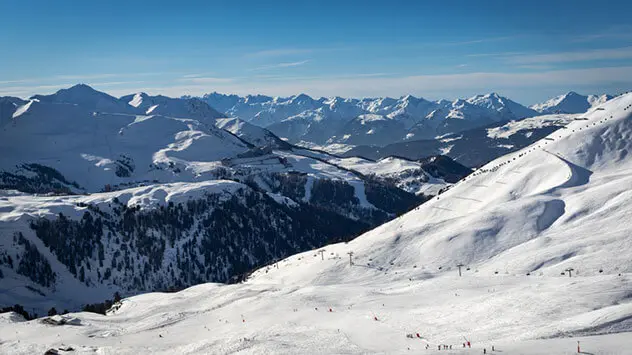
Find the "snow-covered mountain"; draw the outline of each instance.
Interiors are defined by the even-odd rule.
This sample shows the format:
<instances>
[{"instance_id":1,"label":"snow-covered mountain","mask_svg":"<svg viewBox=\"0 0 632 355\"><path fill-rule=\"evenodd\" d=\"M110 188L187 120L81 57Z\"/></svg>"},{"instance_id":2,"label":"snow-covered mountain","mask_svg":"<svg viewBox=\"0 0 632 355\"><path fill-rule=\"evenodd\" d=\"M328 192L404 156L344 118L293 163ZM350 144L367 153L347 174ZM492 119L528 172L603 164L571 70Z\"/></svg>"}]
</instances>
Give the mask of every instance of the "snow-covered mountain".
<instances>
[{"instance_id":1,"label":"snow-covered mountain","mask_svg":"<svg viewBox=\"0 0 632 355\"><path fill-rule=\"evenodd\" d=\"M202 99L214 107L219 107L227 116L240 118L245 121L268 129L276 135L293 143L324 145L372 145L383 146L400 142L432 139L438 136L457 133L506 121L514 121L551 113L584 113L588 108L608 100L612 96L583 96L572 92L528 108L496 93L474 96L466 99L430 101L409 95L400 98L346 99L340 97L315 99L303 94L286 98L262 96L262 95L241 97L234 95L224 95L216 93L205 95Z\"/></svg>"},{"instance_id":2,"label":"snow-covered mountain","mask_svg":"<svg viewBox=\"0 0 632 355\"><path fill-rule=\"evenodd\" d=\"M254 125L237 118L218 118L215 124L218 128L223 129L234 134L240 138L253 145L258 147L269 146L275 149L287 150L291 148L292 145L282 140L268 130Z\"/></svg>"},{"instance_id":3,"label":"snow-covered mountain","mask_svg":"<svg viewBox=\"0 0 632 355\"><path fill-rule=\"evenodd\" d=\"M139 113L138 109L124 101L109 95L103 92L98 91L87 85L83 84L79 84L67 89L62 89L51 95L34 95L31 100L43 103L52 104L68 104L78 106L86 110L95 111L95 112L129 114Z\"/></svg>"},{"instance_id":4,"label":"snow-covered mountain","mask_svg":"<svg viewBox=\"0 0 632 355\"><path fill-rule=\"evenodd\" d=\"M183 98L179 99L166 97L161 95L155 96L150 96L145 93L138 93L121 97L120 101L126 102L130 105L142 111L141 113L147 115L165 115L173 117L195 119L207 123L211 123L214 119L226 117L201 100L196 98Z\"/></svg>"},{"instance_id":5,"label":"snow-covered mountain","mask_svg":"<svg viewBox=\"0 0 632 355\"><path fill-rule=\"evenodd\" d=\"M586 96L572 91L538 104L532 105L530 108L539 112L548 114L559 113L568 113L573 114L582 113L586 111L590 108L603 103L611 99L612 95L590 95Z\"/></svg>"},{"instance_id":6,"label":"snow-covered mountain","mask_svg":"<svg viewBox=\"0 0 632 355\"><path fill-rule=\"evenodd\" d=\"M27 354L70 345L79 352L154 353L158 354L179 353L373 353L406 354L415 353L512 354L629 353L632 312L632 246L626 221L632 219L632 155L632 93L612 99L569 121L565 127L524 148L491 161L438 196L407 213L348 242L334 244L297 254L257 270L243 283L232 285L204 284L176 293L153 293L124 299L106 316L79 312L43 321L20 322L15 314L0 319L1 352Z\"/></svg>"},{"instance_id":7,"label":"snow-covered mountain","mask_svg":"<svg viewBox=\"0 0 632 355\"><path fill-rule=\"evenodd\" d=\"M27 102L19 98L11 97L0 97L0 128L4 127L7 124L12 120L14 114L18 108L24 105Z\"/></svg>"},{"instance_id":8,"label":"snow-covered mountain","mask_svg":"<svg viewBox=\"0 0 632 355\"><path fill-rule=\"evenodd\" d=\"M18 109L13 116L14 124L4 126L0 146L3 156L0 160L0 168L4 173L4 183L10 188L14 173L32 179L31 173L21 174L26 165L52 168L76 186L69 191L78 192L96 192L104 190L107 184L111 187L149 181L171 182L178 181L192 181L211 171L200 166L201 162L218 161L248 151L250 146L230 133L195 120L156 115L143 116L126 113L109 113L93 111L95 103L113 108L114 101L93 101L87 107L80 104L43 101L33 99ZM121 106L124 112L137 108Z\"/></svg>"},{"instance_id":9,"label":"snow-covered mountain","mask_svg":"<svg viewBox=\"0 0 632 355\"><path fill-rule=\"evenodd\" d=\"M242 97L212 93L201 98L214 107L220 107L226 114L268 129L277 135L292 142L306 141L317 144L369 144L384 145L406 140L433 138L438 135L458 132L500 121L515 120L537 115L537 112L496 94L480 95L464 100L446 101L448 100L430 101L409 95L397 99L389 98L364 99L324 98L316 100L304 94L286 98L259 96L250 96Z\"/></svg>"},{"instance_id":10,"label":"snow-covered mountain","mask_svg":"<svg viewBox=\"0 0 632 355\"><path fill-rule=\"evenodd\" d=\"M52 306L77 309L84 303L102 301L102 295L118 290L126 294L178 288L208 281L228 282L277 258L336 241L346 240L407 211L456 182L440 172L401 159L349 161L327 153L293 146L265 129L234 118L217 118L217 112L198 99L177 99L136 94L117 99L82 84L48 96L35 96L27 101L5 97L7 120L0 133L0 306L18 304L44 311Z\"/></svg>"},{"instance_id":11,"label":"snow-covered mountain","mask_svg":"<svg viewBox=\"0 0 632 355\"><path fill-rule=\"evenodd\" d=\"M539 116L508 122L503 121L453 134L447 134L433 139L421 140L414 140L381 146L377 145L344 146L344 151L337 154L348 157L361 156L376 160L390 156L398 156L413 160L417 160L438 155L445 155L466 166L473 167L478 167L498 157L523 148L559 129L576 119L581 119L580 115L557 114ZM327 150L327 146L320 148Z\"/></svg>"}]
</instances>

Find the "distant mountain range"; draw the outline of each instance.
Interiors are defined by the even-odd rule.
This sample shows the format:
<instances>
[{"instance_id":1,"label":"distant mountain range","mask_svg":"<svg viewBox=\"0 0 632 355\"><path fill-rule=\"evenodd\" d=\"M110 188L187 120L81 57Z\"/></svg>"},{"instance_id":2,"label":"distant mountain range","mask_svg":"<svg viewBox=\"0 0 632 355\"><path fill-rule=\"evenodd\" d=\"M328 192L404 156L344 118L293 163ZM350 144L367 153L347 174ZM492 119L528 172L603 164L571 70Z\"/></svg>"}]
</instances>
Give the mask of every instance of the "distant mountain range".
<instances>
[{"instance_id":1,"label":"distant mountain range","mask_svg":"<svg viewBox=\"0 0 632 355\"><path fill-rule=\"evenodd\" d=\"M292 143L306 142L319 145L339 144L384 146L390 144L409 141L433 139L439 136L456 133L493 124L553 113L580 113L595 105L607 101L612 96L583 96L572 91L564 95L530 107L526 107L496 93L475 96L467 99L430 101L409 95L397 99L391 98L380 98L358 99L336 97L315 99L303 94L285 98L258 95L241 97L236 95L226 95L215 93L204 95L201 99L229 117L234 117L267 129L278 136Z\"/></svg>"}]
</instances>

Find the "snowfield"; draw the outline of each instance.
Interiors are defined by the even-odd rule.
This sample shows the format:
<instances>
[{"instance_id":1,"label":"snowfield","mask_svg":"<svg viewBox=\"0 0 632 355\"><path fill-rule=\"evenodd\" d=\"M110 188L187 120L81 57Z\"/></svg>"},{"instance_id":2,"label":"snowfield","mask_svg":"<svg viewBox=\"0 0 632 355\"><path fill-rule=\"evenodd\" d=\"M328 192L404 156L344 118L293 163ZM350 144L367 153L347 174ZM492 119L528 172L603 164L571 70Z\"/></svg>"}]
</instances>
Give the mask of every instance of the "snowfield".
<instances>
[{"instance_id":1,"label":"snowfield","mask_svg":"<svg viewBox=\"0 0 632 355\"><path fill-rule=\"evenodd\" d=\"M0 318L0 352L14 354L42 353L50 347L72 346L76 353L131 354L224 354L233 353L272 354L325 353L350 354L371 353L394 354L420 353L479 354L485 349L492 354L576 354L578 341L584 354L630 354L632 343L632 242L628 222L632 216L632 156L632 93L614 99L583 115L588 120L570 121L566 127L524 149L492 161L439 196L408 213L347 243L326 246L321 254L316 250L296 255L254 272L246 283L226 286L208 283L170 294L154 293L123 299L121 307L106 316L84 313L66 315L80 319L80 325L51 326L38 321L23 322L11 315ZM452 350L437 350L442 344L452 346ZM456 264L463 264L461 278ZM572 278L564 271L572 268ZM470 340L472 348L462 348Z\"/></svg>"},{"instance_id":2,"label":"snowfield","mask_svg":"<svg viewBox=\"0 0 632 355\"><path fill-rule=\"evenodd\" d=\"M397 186L406 191L414 193L418 195L423 194L433 196L438 194L440 190L450 186L442 179L436 178L424 171L421 163L395 157L388 157L377 161L373 161L358 157L353 157L349 158L336 158L328 160L332 164L356 171L366 175L374 175L381 178L394 178L397 182Z\"/></svg>"},{"instance_id":3,"label":"snowfield","mask_svg":"<svg viewBox=\"0 0 632 355\"><path fill-rule=\"evenodd\" d=\"M491 138L507 138L521 131L527 131L544 127L550 126L565 125L581 116L576 114L555 114L553 115L547 115L528 118L518 121L511 121L501 126L487 129L487 136Z\"/></svg>"}]
</instances>

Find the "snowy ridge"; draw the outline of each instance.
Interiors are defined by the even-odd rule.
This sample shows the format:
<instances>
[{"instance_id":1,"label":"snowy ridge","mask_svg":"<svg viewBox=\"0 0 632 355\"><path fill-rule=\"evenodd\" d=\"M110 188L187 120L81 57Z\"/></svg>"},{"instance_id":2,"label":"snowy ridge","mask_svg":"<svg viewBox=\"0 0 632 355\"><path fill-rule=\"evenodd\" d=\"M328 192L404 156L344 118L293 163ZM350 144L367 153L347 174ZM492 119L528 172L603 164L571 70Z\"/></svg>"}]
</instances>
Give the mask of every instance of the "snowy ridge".
<instances>
[{"instance_id":1,"label":"snowy ridge","mask_svg":"<svg viewBox=\"0 0 632 355\"><path fill-rule=\"evenodd\" d=\"M599 105L609 100L613 97L609 95L600 95L602 96L592 95L584 96L572 91L551 99L539 104L532 105L530 108L541 113L563 113L576 114L585 112L590 108Z\"/></svg>"},{"instance_id":2,"label":"snowy ridge","mask_svg":"<svg viewBox=\"0 0 632 355\"><path fill-rule=\"evenodd\" d=\"M208 124L213 124L213 120L224 117L224 115L220 113L201 100L196 98L176 99L160 95L156 96L150 96L145 93L137 93L137 94L120 97L120 101L125 102L139 110L139 114L150 115L164 115L172 117L182 118L195 119Z\"/></svg>"},{"instance_id":3,"label":"snowy ridge","mask_svg":"<svg viewBox=\"0 0 632 355\"><path fill-rule=\"evenodd\" d=\"M16 111L15 124L5 128L0 148L6 154L0 161L0 170L20 173L15 167L25 163L35 163L54 168L71 181L75 181L81 188L75 190L93 192L103 190L105 185L113 186L135 181L155 181L168 182L194 179L199 173L185 168L187 162L214 161L233 156L249 149L247 145L229 133L195 120L179 119L159 115L143 116L114 113L100 113L72 104L31 101Z\"/></svg>"},{"instance_id":4,"label":"snowy ridge","mask_svg":"<svg viewBox=\"0 0 632 355\"><path fill-rule=\"evenodd\" d=\"M441 190L446 188L451 185L440 178L435 177L423 170L423 164L417 162L394 157L388 157L374 162L363 158L355 157L347 158L331 159L330 162L348 169L354 170L366 175L372 175L387 180L392 179L399 188L420 195L422 194L432 196L437 195Z\"/></svg>"}]
</instances>

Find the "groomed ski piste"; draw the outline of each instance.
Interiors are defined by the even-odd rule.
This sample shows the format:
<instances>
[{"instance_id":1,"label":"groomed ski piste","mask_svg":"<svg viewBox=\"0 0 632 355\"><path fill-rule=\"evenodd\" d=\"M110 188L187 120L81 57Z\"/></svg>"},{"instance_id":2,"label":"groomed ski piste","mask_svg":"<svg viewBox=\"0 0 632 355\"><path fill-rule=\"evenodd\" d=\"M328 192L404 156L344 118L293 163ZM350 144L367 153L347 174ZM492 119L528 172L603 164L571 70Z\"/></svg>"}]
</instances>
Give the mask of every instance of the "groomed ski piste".
<instances>
[{"instance_id":1,"label":"groomed ski piste","mask_svg":"<svg viewBox=\"0 0 632 355\"><path fill-rule=\"evenodd\" d=\"M246 282L234 285L202 284L177 293L152 293L128 298L106 316L88 313L65 314L73 325L48 325L39 320L23 322L13 314L0 315L0 354L42 354L48 349L75 349L70 353L127 354L355 354L367 353L400 354L483 354L564 354L632 354L632 239L628 222L632 216L632 93L598 105L560 130L526 148L494 160L448 190L410 212L351 241L296 255L254 272Z\"/></svg>"}]
</instances>

